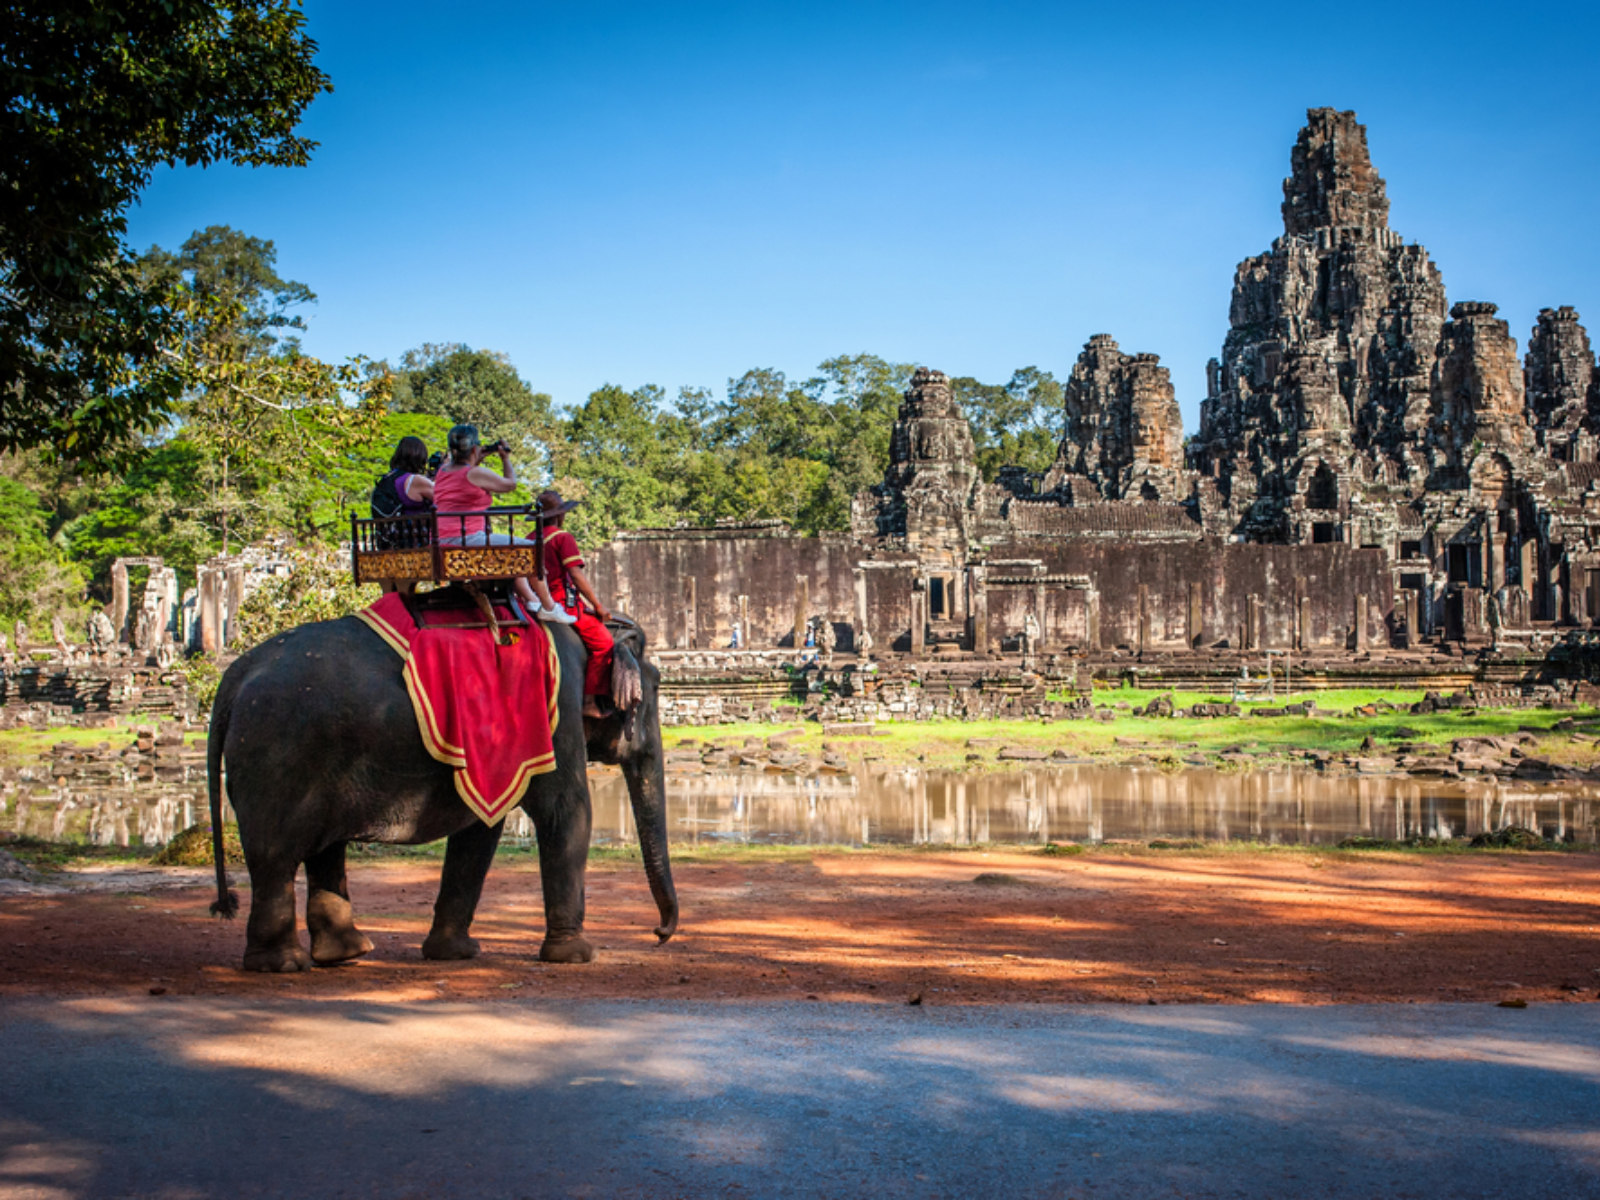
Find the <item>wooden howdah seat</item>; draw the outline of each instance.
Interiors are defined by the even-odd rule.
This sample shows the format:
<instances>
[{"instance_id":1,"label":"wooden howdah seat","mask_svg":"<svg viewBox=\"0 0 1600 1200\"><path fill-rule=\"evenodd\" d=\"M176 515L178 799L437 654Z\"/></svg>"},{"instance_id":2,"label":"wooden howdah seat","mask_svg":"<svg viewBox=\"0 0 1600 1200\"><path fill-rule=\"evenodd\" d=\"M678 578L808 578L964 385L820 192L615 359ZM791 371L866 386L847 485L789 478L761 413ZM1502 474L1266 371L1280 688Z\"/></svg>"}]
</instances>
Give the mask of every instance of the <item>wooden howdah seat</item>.
<instances>
[{"instance_id":1,"label":"wooden howdah seat","mask_svg":"<svg viewBox=\"0 0 1600 1200\"><path fill-rule=\"evenodd\" d=\"M387 584L404 593L413 593L418 583L430 583L440 590L426 594L413 609L483 605L486 600L506 604L516 616L511 623L525 623L527 619L507 582L517 576L542 577L544 529L537 507L525 505L466 511L437 511L419 515L378 518L351 517L352 572L355 584ZM465 545L468 519L484 518L488 535L509 535L531 541L532 545Z\"/></svg>"}]
</instances>

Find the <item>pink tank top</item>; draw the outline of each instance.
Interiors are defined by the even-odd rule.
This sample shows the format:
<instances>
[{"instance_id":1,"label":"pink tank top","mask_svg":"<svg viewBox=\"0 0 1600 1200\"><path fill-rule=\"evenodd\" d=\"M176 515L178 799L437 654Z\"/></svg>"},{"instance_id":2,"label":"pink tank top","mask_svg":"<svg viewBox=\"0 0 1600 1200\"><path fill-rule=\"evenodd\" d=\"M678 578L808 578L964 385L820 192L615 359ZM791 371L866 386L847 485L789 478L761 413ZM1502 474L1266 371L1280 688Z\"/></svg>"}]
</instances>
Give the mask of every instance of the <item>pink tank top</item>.
<instances>
[{"instance_id":1,"label":"pink tank top","mask_svg":"<svg viewBox=\"0 0 1600 1200\"><path fill-rule=\"evenodd\" d=\"M434 507L440 513L487 509L492 505L491 493L469 482L470 468L462 468L454 471L441 471L434 480ZM438 520L439 536L443 539L452 539L485 531L486 521L484 517L459 518L440 516Z\"/></svg>"}]
</instances>

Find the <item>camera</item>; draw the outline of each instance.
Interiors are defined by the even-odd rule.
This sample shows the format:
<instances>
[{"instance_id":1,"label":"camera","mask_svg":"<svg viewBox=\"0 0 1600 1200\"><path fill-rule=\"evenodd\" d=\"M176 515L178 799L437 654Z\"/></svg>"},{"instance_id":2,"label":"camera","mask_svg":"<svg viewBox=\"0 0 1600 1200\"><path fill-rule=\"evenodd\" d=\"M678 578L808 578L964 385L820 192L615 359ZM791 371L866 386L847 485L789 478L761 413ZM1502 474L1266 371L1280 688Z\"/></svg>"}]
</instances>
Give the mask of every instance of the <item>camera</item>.
<instances>
[{"instance_id":1,"label":"camera","mask_svg":"<svg viewBox=\"0 0 1600 1200\"><path fill-rule=\"evenodd\" d=\"M482 448L484 455L495 454L503 454L511 452L511 445L503 438L499 438L494 441L482 444Z\"/></svg>"}]
</instances>

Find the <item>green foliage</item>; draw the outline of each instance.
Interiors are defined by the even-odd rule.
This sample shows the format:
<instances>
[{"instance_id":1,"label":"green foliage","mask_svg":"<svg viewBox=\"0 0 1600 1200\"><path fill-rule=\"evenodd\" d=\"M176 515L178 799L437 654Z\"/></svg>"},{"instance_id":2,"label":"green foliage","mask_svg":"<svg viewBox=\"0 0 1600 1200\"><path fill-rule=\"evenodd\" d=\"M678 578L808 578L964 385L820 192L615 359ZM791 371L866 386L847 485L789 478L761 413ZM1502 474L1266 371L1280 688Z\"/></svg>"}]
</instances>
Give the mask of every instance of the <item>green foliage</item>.
<instances>
[{"instance_id":1,"label":"green foliage","mask_svg":"<svg viewBox=\"0 0 1600 1200\"><path fill-rule=\"evenodd\" d=\"M584 505L567 521L579 540L596 541L608 539L616 530L672 523L683 495L680 473L682 454L663 435L661 389L649 386L630 392L608 383L591 394L585 404L571 413L563 425L564 438L557 464L559 485L572 496L583 499Z\"/></svg>"},{"instance_id":2,"label":"green foliage","mask_svg":"<svg viewBox=\"0 0 1600 1200\"><path fill-rule=\"evenodd\" d=\"M670 408L661 389L648 385L631 392L608 384L567 417L557 464L559 482L586 501L573 528L582 536L602 538L621 528L677 523L712 524L719 520L782 519L805 534L848 527L853 494L882 480L895 414L912 369L868 355L851 355L824 361L817 376L797 385L773 369L756 369L729 381L726 401L717 404L704 389L684 389Z\"/></svg>"},{"instance_id":3,"label":"green foliage","mask_svg":"<svg viewBox=\"0 0 1600 1200\"><path fill-rule=\"evenodd\" d=\"M183 518L224 552L275 531L312 532L320 508L341 508L339 488L329 482L351 454L372 447L382 435L392 377L385 369L369 370L361 359L336 367L301 353L296 339L279 339L279 331L304 328L292 308L315 299L308 286L277 276L274 243L215 225L189 238L176 256L154 247L140 259L141 271L167 289L184 335L181 351L190 384L178 409L184 423L177 438L194 453L193 469L184 483ZM139 505L167 508L165 495L138 498Z\"/></svg>"},{"instance_id":4,"label":"green foliage","mask_svg":"<svg viewBox=\"0 0 1600 1200\"><path fill-rule=\"evenodd\" d=\"M83 581L80 573L49 539L48 514L33 491L15 479L0 477L0 624L8 629L16 620L24 620L37 631L59 613L75 627L81 626L86 614Z\"/></svg>"},{"instance_id":5,"label":"green foliage","mask_svg":"<svg viewBox=\"0 0 1600 1200\"><path fill-rule=\"evenodd\" d=\"M508 356L499 352L472 349L462 344L427 344L404 354L395 382L391 408L398 413L430 414L444 419L444 430L457 423L475 424L486 441L503 437L513 448L526 481L533 487L550 476L553 441L559 436L550 396L536 392L518 375ZM444 448L443 436L437 447Z\"/></svg>"},{"instance_id":6,"label":"green foliage","mask_svg":"<svg viewBox=\"0 0 1600 1200\"><path fill-rule=\"evenodd\" d=\"M239 608L235 648L241 653L273 636L303 624L333 619L353 613L375 602L381 593L375 585L355 586L349 566L334 547L324 544L314 544L292 549L288 555L290 572L274 576L255 590Z\"/></svg>"},{"instance_id":7,"label":"green foliage","mask_svg":"<svg viewBox=\"0 0 1600 1200\"><path fill-rule=\"evenodd\" d=\"M213 830L208 824L196 824L181 831L149 860L153 866L211 867L214 863ZM246 862L236 823L228 822L223 825L223 853L227 864L243 866Z\"/></svg>"},{"instance_id":8,"label":"green foliage","mask_svg":"<svg viewBox=\"0 0 1600 1200\"><path fill-rule=\"evenodd\" d=\"M194 444L181 436L151 450L128 475L117 481L106 480L98 502L91 510L67 523L59 535L75 559L95 578L105 578L116 557L158 556L191 578L196 564L215 553L219 543L213 531L215 516L201 481L202 458Z\"/></svg>"},{"instance_id":9,"label":"green foliage","mask_svg":"<svg viewBox=\"0 0 1600 1200\"><path fill-rule=\"evenodd\" d=\"M979 470L986 481L993 482L1002 466L1015 465L1040 474L1053 465L1063 433L1064 392L1051 373L1032 366L1018 369L1005 386L983 384L969 376L951 379L952 392L972 426Z\"/></svg>"},{"instance_id":10,"label":"green foliage","mask_svg":"<svg viewBox=\"0 0 1600 1200\"><path fill-rule=\"evenodd\" d=\"M0 423L0 451L39 446L88 462L124 461L137 450L136 437L161 427L188 383L181 317L169 302L171 291L136 271L123 242L127 211L158 165L304 165L314 144L293 134L305 109L330 83L311 61L317 46L303 32L304 16L295 0L82 0L71 5L7 5L0 54L6 97L0 119L0 294L0 375L9 390Z\"/></svg>"},{"instance_id":11,"label":"green foliage","mask_svg":"<svg viewBox=\"0 0 1600 1200\"><path fill-rule=\"evenodd\" d=\"M166 292L187 292L207 318L190 331L190 341L205 342L213 355L233 350L244 356L271 352L278 343L280 330L303 331L304 318L290 310L315 301L315 294L303 283L285 280L276 274L276 244L224 226L212 226L191 235L174 255L155 245L137 260L136 267L143 281Z\"/></svg>"},{"instance_id":12,"label":"green foliage","mask_svg":"<svg viewBox=\"0 0 1600 1200\"><path fill-rule=\"evenodd\" d=\"M389 461L400 439L409 435L421 438L431 451L444 449L451 422L446 417L425 413L383 413L374 436L346 448L319 471L304 480L305 523L316 536L335 541L348 537L350 516L368 517L371 491L378 478L389 470Z\"/></svg>"}]
</instances>

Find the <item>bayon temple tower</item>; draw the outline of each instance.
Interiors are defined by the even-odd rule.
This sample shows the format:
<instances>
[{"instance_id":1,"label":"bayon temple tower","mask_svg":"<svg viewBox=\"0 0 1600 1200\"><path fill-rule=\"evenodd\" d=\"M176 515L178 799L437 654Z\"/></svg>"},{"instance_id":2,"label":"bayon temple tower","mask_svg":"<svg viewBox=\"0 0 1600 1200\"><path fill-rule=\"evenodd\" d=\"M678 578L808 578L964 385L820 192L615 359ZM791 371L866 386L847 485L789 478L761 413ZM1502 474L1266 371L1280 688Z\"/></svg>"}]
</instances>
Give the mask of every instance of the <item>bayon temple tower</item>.
<instances>
[{"instance_id":1,"label":"bayon temple tower","mask_svg":"<svg viewBox=\"0 0 1600 1200\"><path fill-rule=\"evenodd\" d=\"M1355 113L1313 108L1289 155L1279 237L1235 270L1226 339L1208 368L1199 429L1187 443L1168 370L1152 352L1125 353L1111 334L1093 334L1066 375L1058 459L1043 475L1008 469L995 484L980 480L970 430L941 371L919 368L902 403L884 482L856 498L850 536L799 540L776 530L642 531L615 544L615 568L641 600L649 575L670 565L625 562L664 538L679 542L674 569L700 575L700 596L737 595L756 638L789 636L796 588L837 623L843 650L854 630L869 629L878 648L987 655L1028 624L1044 649L1183 654L1282 647L1306 654L1381 653L1452 644L1533 649L1600 618L1600 376L1588 335L1570 306L1542 310L1523 356L1492 302L1449 302L1442 273L1424 248L1390 228L1388 196ZM701 567L689 543L750 539L748 554L724 546ZM722 578L723 564L751 564L752 576ZM728 619L706 613L701 628Z\"/></svg>"}]
</instances>

